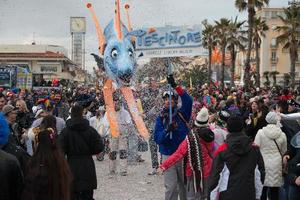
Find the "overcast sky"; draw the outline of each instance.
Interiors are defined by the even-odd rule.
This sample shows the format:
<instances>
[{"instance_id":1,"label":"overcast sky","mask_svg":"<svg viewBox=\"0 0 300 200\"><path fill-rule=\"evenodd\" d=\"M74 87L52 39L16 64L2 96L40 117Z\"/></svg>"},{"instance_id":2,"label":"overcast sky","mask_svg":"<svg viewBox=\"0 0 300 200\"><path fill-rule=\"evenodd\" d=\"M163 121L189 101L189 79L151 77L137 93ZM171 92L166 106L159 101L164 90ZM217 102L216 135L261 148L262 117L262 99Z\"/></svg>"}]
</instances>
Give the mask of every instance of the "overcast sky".
<instances>
[{"instance_id":1,"label":"overcast sky","mask_svg":"<svg viewBox=\"0 0 300 200\"><path fill-rule=\"evenodd\" d=\"M35 40L37 44L46 44L61 45L65 47L70 55L71 41L69 22L71 16L81 16L86 17L87 24L86 43L86 60L91 69L94 64L93 59L89 55L93 52L97 52L97 42L95 30L90 14L85 6L86 0L0 0L0 44L30 44L33 40L33 35L35 35ZM134 28L145 27L158 27L166 24L175 25L189 25L200 24L202 20L207 19L211 21L220 19L222 17L232 18L238 15L240 19L246 19L246 13L239 13L234 6L234 0L125 0L121 0L121 4L129 3L131 7L130 13L132 23ZM104 28L114 15L114 0L90 0L89 2L93 3L95 9L101 25ZM280 7L287 6L287 0L270 0L270 7Z\"/></svg>"}]
</instances>

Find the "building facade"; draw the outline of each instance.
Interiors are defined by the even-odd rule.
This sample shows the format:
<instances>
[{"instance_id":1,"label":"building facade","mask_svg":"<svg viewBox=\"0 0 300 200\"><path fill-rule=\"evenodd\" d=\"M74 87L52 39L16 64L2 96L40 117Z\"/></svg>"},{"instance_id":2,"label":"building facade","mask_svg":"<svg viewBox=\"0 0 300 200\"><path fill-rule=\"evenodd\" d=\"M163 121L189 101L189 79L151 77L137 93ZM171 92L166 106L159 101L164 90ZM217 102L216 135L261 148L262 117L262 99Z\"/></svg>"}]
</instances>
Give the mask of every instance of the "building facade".
<instances>
[{"instance_id":1,"label":"building facade","mask_svg":"<svg viewBox=\"0 0 300 200\"><path fill-rule=\"evenodd\" d=\"M76 79L76 75L77 71L80 71L76 65L67 57L67 53L66 49L60 46L50 45L32 45L0 45L0 65L4 66L7 65L27 65L31 73L32 73L33 85L35 85L43 81L47 81L55 79L61 80L62 79L76 81L81 81Z\"/></svg>"},{"instance_id":2,"label":"building facade","mask_svg":"<svg viewBox=\"0 0 300 200\"><path fill-rule=\"evenodd\" d=\"M260 62L260 68L261 84L263 84L265 80L264 73L267 72L272 72L276 71L280 73L277 76L277 84L283 85L284 74L290 74L291 65L290 58L289 49L283 49L283 44L277 44L276 39L280 34L280 32L276 31L276 27L284 25L278 16L284 16L284 12L283 8L263 8L257 11L256 17L260 17L265 21L269 28L269 30L265 32L265 37L261 37L261 43L259 52ZM246 52L238 52L236 64L237 68L236 72L237 76L244 77L244 71L243 69L246 58ZM250 61L251 67L251 71L255 72L256 68L256 62L255 49L252 50ZM296 62L296 80L300 81L299 80L300 64L300 57ZM270 75L271 84L272 86L272 79ZM298 53L300 53L300 48Z\"/></svg>"}]
</instances>

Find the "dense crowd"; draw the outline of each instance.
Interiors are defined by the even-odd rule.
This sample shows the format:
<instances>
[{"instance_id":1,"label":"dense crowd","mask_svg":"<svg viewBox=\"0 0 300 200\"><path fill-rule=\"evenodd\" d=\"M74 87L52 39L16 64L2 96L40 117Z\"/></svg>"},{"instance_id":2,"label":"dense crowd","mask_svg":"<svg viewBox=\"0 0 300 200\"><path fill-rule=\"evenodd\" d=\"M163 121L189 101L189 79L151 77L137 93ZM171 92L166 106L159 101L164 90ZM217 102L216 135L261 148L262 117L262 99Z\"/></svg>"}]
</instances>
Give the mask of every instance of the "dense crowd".
<instances>
[{"instance_id":1,"label":"dense crowd","mask_svg":"<svg viewBox=\"0 0 300 200\"><path fill-rule=\"evenodd\" d=\"M127 176L128 165L134 165L144 161L139 152L150 149L152 168L148 175L164 175L165 200L182 199L225 199L236 200L275 199L289 200L300 199L300 126L298 118L300 91L287 88L253 88L246 92L243 87L218 88L218 86L205 84L196 88L186 89L176 84L174 77L169 75L167 79L173 90L168 89L167 85L158 85L153 81L148 85L132 87L139 111L145 121L150 133L149 142L140 137L133 123L124 99L117 91L113 96L121 136L117 138L111 137L104 100L101 88L87 87L42 87L31 91L16 89L0 89L0 176L3 183L1 188L0 199L45 199L54 200L93 199L93 192L97 187L96 171L93 156L100 162L108 155L110 176Z\"/></svg>"}]
</instances>

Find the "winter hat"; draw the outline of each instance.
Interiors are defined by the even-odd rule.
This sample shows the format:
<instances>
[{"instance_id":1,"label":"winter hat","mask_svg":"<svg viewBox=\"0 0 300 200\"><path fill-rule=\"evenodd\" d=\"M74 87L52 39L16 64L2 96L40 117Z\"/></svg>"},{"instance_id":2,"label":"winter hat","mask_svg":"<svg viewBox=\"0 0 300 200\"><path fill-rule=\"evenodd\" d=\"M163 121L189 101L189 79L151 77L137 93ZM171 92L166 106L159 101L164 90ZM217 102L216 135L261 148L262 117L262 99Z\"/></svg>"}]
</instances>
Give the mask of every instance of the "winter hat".
<instances>
[{"instance_id":1,"label":"winter hat","mask_svg":"<svg viewBox=\"0 0 300 200\"><path fill-rule=\"evenodd\" d=\"M232 133L233 132L241 132L243 130L244 124L243 119L241 117L233 116L235 117L230 117L227 121L227 128L228 132Z\"/></svg>"},{"instance_id":2,"label":"winter hat","mask_svg":"<svg viewBox=\"0 0 300 200\"><path fill-rule=\"evenodd\" d=\"M269 112L266 117L265 120L266 118L267 123L272 124L277 124L277 123L279 119L279 118L276 112Z\"/></svg>"},{"instance_id":3,"label":"winter hat","mask_svg":"<svg viewBox=\"0 0 300 200\"><path fill-rule=\"evenodd\" d=\"M288 105L291 106L300 107L300 106L299 102L297 102L293 99L291 99L287 101Z\"/></svg>"},{"instance_id":4,"label":"winter hat","mask_svg":"<svg viewBox=\"0 0 300 200\"><path fill-rule=\"evenodd\" d=\"M222 110L218 112L218 115L220 119L226 122L230 117L230 113L224 110Z\"/></svg>"},{"instance_id":5,"label":"winter hat","mask_svg":"<svg viewBox=\"0 0 300 200\"><path fill-rule=\"evenodd\" d=\"M203 107L198 113L195 121L194 124L199 127L207 126L208 124L209 115L208 110L206 107Z\"/></svg>"},{"instance_id":6,"label":"winter hat","mask_svg":"<svg viewBox=\"0 0 300 200\"><path fill-rule=\"evenodd\" d=\"M7 143L8 142L9 130L8 124L5 118L1 113L0 116L0 145L3 145Z\"/></svg>"},{"instance_id":7,"label":"winter hat","mask_svg":"<svg viewBox=\"0 0 300 200\"><path fill-rule=\"evenodd\" d=\"M3 115L7 115L9 113L15 110L16 110L14 106L10 105L5 105L2 110Z\"/></svg>"},{"instance_id":8,"label":"winter hat","mask_svg":"<svg viewBox=\"0 0 300 200\"><path fill-rule=\"evenodd\" d=\"M38 106L33 106L32 108L32 112L35 113L37 112L38 108Z\"/></svg>"},{"instance_id":9,"label":"winter hat","mask_svg":"<svg viewBox=\"0 0 300 200\"><path fill-rule=\"evenodd\" d=\"M201 129L197 129L199 130L197 131L200 138L204 140L204 141L209 143L213 141L214 139L214 134L211 130L210 128L199 128Z\"/></svg>"}]
</instances>

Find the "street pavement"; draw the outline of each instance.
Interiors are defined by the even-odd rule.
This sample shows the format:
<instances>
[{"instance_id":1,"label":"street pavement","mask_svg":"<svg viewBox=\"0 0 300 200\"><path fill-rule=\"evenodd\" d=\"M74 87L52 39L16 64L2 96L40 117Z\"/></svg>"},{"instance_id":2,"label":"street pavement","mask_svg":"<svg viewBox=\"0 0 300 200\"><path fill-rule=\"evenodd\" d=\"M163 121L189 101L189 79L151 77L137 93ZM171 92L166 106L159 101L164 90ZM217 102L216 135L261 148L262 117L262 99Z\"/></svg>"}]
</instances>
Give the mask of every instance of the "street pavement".
<instances>
[{"instance_id":1,"label":"street pavement","mask_svg":"<svg viewBox=\"0 0 300 200\"><path fill-rule=\"evenodd\" d=\"M107 155L105 155L105 161L100 162L95 159L96 169L97 173L98 187L94 194L94 198L97 200L164 200L164 193L163 176L159 175L151 176L147 175L151 170L151 165L150 152L142 153L142 157L146 161L133 166L131 165L128 166L128 176L121 176L118 174L113 176L109 176L108 159Z\"/></svg>"}]
</instances>

